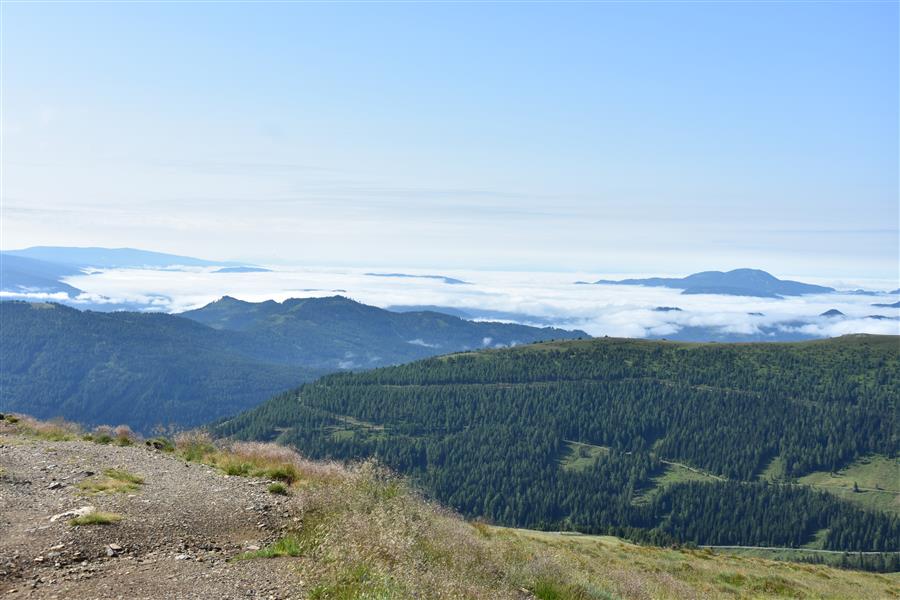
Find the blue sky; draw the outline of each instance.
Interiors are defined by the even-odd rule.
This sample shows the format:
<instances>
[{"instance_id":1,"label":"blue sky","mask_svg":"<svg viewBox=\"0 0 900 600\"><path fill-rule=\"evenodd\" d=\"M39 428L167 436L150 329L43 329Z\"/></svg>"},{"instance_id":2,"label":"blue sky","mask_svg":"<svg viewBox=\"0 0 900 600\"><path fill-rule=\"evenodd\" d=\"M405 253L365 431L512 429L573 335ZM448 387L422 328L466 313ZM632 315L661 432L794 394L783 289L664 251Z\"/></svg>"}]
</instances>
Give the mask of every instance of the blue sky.
<instances>
[{"instance_id":1,"label":"blue sky","mask_svg":"<svg viewBox=\"0 0 900 600\"><path fill-rule=\"evenodd\" d=\"M896 278L898 247L898 3L806 3L340 4L93 3L2 4L3 188L3 249L41 244L131 246L208 257L309 264L680 273L751 266L782 274Z\"/></svg>"}]
</instances>

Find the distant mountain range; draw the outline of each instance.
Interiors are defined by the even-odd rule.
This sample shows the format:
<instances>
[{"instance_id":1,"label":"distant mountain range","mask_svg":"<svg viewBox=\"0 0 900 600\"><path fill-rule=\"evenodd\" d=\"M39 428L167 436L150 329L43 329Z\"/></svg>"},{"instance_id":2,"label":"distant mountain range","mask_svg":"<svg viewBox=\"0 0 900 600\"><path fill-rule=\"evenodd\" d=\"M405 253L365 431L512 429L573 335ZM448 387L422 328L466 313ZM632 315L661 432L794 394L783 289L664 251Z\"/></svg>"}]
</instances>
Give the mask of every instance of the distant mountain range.
<instances>
[{"instance_id":1,"label":"distant mountain range","mask_svg":"<svg viewBox=\"0 0 900 600\"><path fill-rule=\"evenodd\" d=\"M458 317L437 312L425 311L398 313L362 304L341 296L287 300L281 303L270 301L255 303L242 301L227 296L200 309L185 312L179 315L216 329L243 332L264 336L268 343L285 346L285 352L303 359L305 365L320 368L366 368L399 363L441 353L490 347L502 347L526 343L540 339L570 339L589 336L585 332L550 328L537 328L523 325L467 321Z\"/></svg>"},{"instance_id":2,"label":"distant mountain range","mask_svg":"<svg viewBox=\"0 0 900 600\"><path fill-rule=\"evenodd\" d=\"M3 252L0 256L0 288L5 291L20 293L46 293L53 294L62 293L73 298L82 292L78 289L61 281L65 277L76 275L82 273L80 269L74 266L46 261Z\"/></svg>"},{"instance_id":3,"label":"distant mountain range","mask_svg":"<svg viewBox=\"0 0 900 600\"><path fill-rule=\"evenodd\" d=\"M592 283L598 285L635 285L681 289L683 294L710 294L778 298L784 296L795 296L807 294L818 294L834 292L834 288L787 280L782 280L764 271L756 269L738 269L727 272L711 271L697 273L681 278L658 278L611 280L598 280Z\"/></svg>"},{"instance_id":4,"label":"distant mountain range","mask_svg":"<svg viewBox=\"0 0 900 600\"><path fill-rule=\"evenodd\" d=\"M168 269L180 267L219 267L214 273L262 273L270 270L259 266L227 261L214 261L185 256L127 248L37 246L30 248L0 252L0 290L16 294L62 293L72 299L83 292L61 280L93 269L134 268ZM679 289L685 294L720 294L770 298L836 292L834 288L781 279L759 269L737 269L727 272L707 271L680 278L653 278L593 281L594 285L636 285ZM399 312L433 308L439 312L471 319L495 319L542 324L560 321L517 312L472 308L461 309L442 306L402 305L389 308ZM437 274L413 274L398 272L366 272L365 276L392 279L420 279L437 281L450 285L472 285L468 281ZM105 302L78 306L99 310L142 308L137 305ZM845 294L875 296L900 295L900 289L888 293L858 289L839 291ZM581 280L578 284L590 284ZM873 306L896 306L879 304Z\"/></svg>"},{"instance_id":5,"label":"distant mountain range","mask_svg":"<svg viewBox=\"0 0 900 600\"><path fill-rule=\"evenodd\" d=\"M58 416L91 425L125 423L145 432L158 425L192 426L251 407L280 390L286 389L330 371L378 367L466 349L509 346L539 340L589 337L583 332L495 323L476 323L432 312L398 314L338 297L255 303L226 298L181 316L153 313L83 311L53 303L0 302L0 408L46 418Z\"/></svg>"},{"instance_id":6,"label":"distant mountain range","mask_svg":"<svg viewBox=\"0 0 900 600\"><path fill-rule=\"evenodd\" d=\"M70 247L37 246L19 250L3 251L6 256L17 256L75 267L79 269L92 268L122 268L184 266L240 266L242 263L230 262L212 261L177 255L142 250L130 248Z\"/></svg>"},{"instance_id":7,"label":"distant mountain range","mask_svg":"<svg viewBox=\"0 0 900 600\"><path fill-rule=\"evenodd\" d=\"M4 411L21 411L41 418L60 417L90 425L126 423L145 433L157 425L195 426L209 420L212 415L222 416L253 406L274 392L316 377L322 372L278 361L277 351L248 336L215 330L179 317L157 313L79 311L56 303L0 302L0 356L3 366L0 372L0 404Z\"/></svg>"},{"instance_id":8,"label":"distant mountain range","mask_svg":"<svg viewBox=\"0 0 900 600\"><path fill-rule=\"evenodd\" d=\"M80 289L62 281L66 277L81 275L92 269L133 268L147 268L164 269L183 266L190 267L220 267L216 273L240 273L269 271L260 267L242 265L241 263L213 261L177 255L126 248L115 249L94 247L89 248L39 246L24 249L0 252L0 291L18 295L51 294L64 294L69 301L84 293ZM141 303L101 301L96 302L78 301L78 307L96 310L135 310L147 307ZM65 301L62 297L55 300Z\"/></svg>"},{"instance_id":9,"label":"distant mountain range","mask_svg":"<svg viewBox=\"0 0 900 600\"><path fill-rule=\"evenodd\" d=\"M42 246L0 253L0 289L7 298L40 301L58 301L77 308L103 311L130 310L135 311L162 310L177 303L177 299L146 290L140 297L130 300L87 294L66 280L94 269L125 268L145 268L163 270L199 267L220 275L225 282L240 278L242 274L263 273L269 270L255 265L215 261L129 248L75 248ZM727 272L710 271L679 278L655 278L595 281L605 285L638 285L676 289L685 294L719 294L768 298L780 298L805 294L836 293L871 297L872 306L887 309L900 309L899 290L887 293L863 290L845 290L780 279L760 270L740 269ZM741 327L703 324L692 318L690 326L684 317L691 313L691 308L673 306L646 306L648 310L668 314L663 325L647 332L648 337L695 341L743 342L754 341L791 341L808 339L821 335L822 327L805 327L819 318L820 308L792 321L757 323L747 332L740 332ZM427 304L388 305L387 310L397 313L430 312L453 316L469 321L500 321L531 326L576 328L583 325L581 319L558 314L538 315L512 310ZM351 365L355 368L385 360L389 363L423 357L402 352L387 357L377 353L362 359L360 348L348 347L337 353L332 345L324 368L335 368L339 364ZM400 272L368 272L366 276L382 278L400 287L405 279L431 280L454 286L468 286L469 282L438 274L419 275ZM404 343L424 347L436 344L423 335L412 333ZM291 292L346 293L341 289L298 288ZM867 316L876 320L891 320L897 317L890 311ZM457 347L477 347L476 339L458 340ZM304 330L308 341L302 352L306 354L316 335ZM299 352L294 343L287 343L283 355ZM832 323L856 317L833 315ZM370 339L362 344L368 349L372 347ZM194 318L201 320L209 317L199 314ZM355 356L342 357L347 351ZM274 314L273 321L282 318ZM475 299L479 292L474 287Z\"/></svg>"}]
</instances>

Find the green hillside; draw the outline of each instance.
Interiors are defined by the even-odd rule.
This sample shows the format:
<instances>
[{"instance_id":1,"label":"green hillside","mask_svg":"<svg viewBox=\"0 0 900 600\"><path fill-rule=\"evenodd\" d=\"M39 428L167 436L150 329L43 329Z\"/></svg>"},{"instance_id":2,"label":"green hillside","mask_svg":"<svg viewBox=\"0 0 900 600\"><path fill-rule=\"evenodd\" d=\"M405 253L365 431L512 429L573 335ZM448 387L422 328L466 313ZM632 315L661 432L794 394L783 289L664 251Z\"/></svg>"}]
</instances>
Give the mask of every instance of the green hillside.
<instances>
[{"instance_id":1,"label":"green hillside","mask_svg":"<svg viewBox=\"0 0 900 600\"><path fill-rule=\"evenodd\" d=\"M611 339L545 343L519 348L450 355L365 373L332 375L275 398L258 408L215 427L218 435L280 441L315 457L346 459L374 456L414 478L438 499L469 516L480 516L505 525L613 534L653 542L683 541L701 544L797 547L810 543L820 531L824 548L844 550L896 550L900 536L900 519L882 511L868 510L811 486L756 481L777 456L788 479L820 471L836 471L865 455L897 456L900 443L895 420L900 396L900 345L894 336L848 336L839 339L792 344L683 344Z\"/></svg>"},{"instance_id":2,"label":"green hillside","mask_svg":"<svg viewBox=\"0 0 900 600\"><path fill-rule=\"evenodd\" d=\"M398 313L359 303L341 296L320 298L302 298L254 303L225 297L202 308L185 312L181 316L220 330L243 332L263 339L279 349L284 357L300 361L307 366L329 369L363 369L407 362L449 352L524 344L542 340L588 337L586 333L546 327L540 328L514 324L470 321L437 312L425 311Z\"/></svg>"},{"instance_id":3,"label":"green hillside","mask_svg":"<svg viewBox=\"0 0 900 600\"><path fill-rule=\"evenodd\" d=\"M272 395L331 371L378 366L466 348L513 344L548 338L576 337L580 332L494 323L476 323L437 313L420 312L399 314L338 297L252 304L226 298L183 316L119 311L108 313L79 310L51 303L0 302L0 385L0 411L23 411L40 418L62 417L88 425L116 422L144 431L159 425L194 426L256 406Z\"/></svg>"},{"instance_id":4,"label":"green hillside","mask_svg":"<svg viewBox=\"0 0 900 600\"><path fill-rule=\"evenodd\" d=\"M84 312L57 304L2 302L0 308L2 335L0 346L0 410L26 412L40 418L62 417L88 425L123 423L145 432L158 425L192 426L255 406L273 393L319 376L323 371L275 363L243 335L217 331L182 318L161 314Z\"/></svg>"},{"instance_id":5,"label":"green hillside","mask_svg":"<svg viewBox=\"0 0 900 600\"><path fill-rule=\"evenodd\" d=\"M799 477L798 482L836 495L861 506L891 512L900 515L900 458L891 459L881 456L861 458L836 472L815 472Z\"/></svg>"}]
</instances>

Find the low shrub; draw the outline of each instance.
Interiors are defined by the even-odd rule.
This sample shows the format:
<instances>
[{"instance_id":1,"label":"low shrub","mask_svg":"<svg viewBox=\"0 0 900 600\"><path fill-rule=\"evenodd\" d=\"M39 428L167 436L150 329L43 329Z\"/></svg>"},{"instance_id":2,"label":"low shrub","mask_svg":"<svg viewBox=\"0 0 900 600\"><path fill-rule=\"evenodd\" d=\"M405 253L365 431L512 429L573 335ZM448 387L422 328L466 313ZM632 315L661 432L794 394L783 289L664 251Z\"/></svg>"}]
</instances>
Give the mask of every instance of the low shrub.
<instances>
[{"instance_id":1,"label":"low shrub","mask_svg":"<svg viewBox=\"0 0 900 600\"><path fill-rule=\"evenodd\" d=\"M310 592L309 599L314 600L352 600L361 598L384 599L401 598L410 596L400 584L392 578L378 572L369 565L363 564L357 564L349 566L333 576L331 581L317 585Z\"/></svg>"},{"instance_id":2,"label":"low shrub","mask_svg":"<svg viewBox=\"0 0 900 600\"><path fill-rule=\"evenodd\" d=\"M284 483L278 482L274 482L268 486L268 492L272 494L279 495L288 495L288 487Z\"/></svg>"},{"instance_id":3,"label":"low shrub","mask_svg":"<svg viewBox=\"0 0 900 600\"><path fill-rule=\"evenodd\" d=\"M150 448L160 451L170 453L176 450L175 444L167 438L162 436L159 436L145 441L145 445Z\"/></svg>"},{"instance_id":4,"label":"low shrub","mask_svg":"<svg viewBox=\"0 0 900 600\"><path fill-rule=\"evenodd\" d=\"M139 441L139 437L136 433L132 431L130 427L126 425L120 425L114 428L114 442L120 446L129 446L134 444Z\"/></svg>"},{"instance_id":5,"label":"low shrub","mask_svg":"<svg viewBox=\"0 0 900 600\"><path fill-rule=\"evenodd\" d=\"M297 481L300 477L298 470L292 464L284 464L268 468L264 473L266 477L283 482L289 485Z\"/></svg>"},{"instance_id":6,"label":"low shrub","mask_svg":"<svg viewBox=\"0 0 900 600\"><path fill-rule=\"evenodd\" d=\"M216 452L216 448L212 441L211 437L208 433L201 431L190 431L179 433L175 438L175 446L178 452L185 460L198 462L203 461L209 455Z\"/></svg>"},{"instance_id":7,"label":"low shrub","mask_svg":"<svg viewBox=\"0 0 900 600\"><path fill-rule=\"evenodd\" d=\"M105 425L99 425L90 433L91 440L95 443L106 445L112 443L114 440L114 431L112 427Z\"/></svg>"},{"instance_id":8,"label":"low shrub","mask_svg":"<svg viewBox=\"0 0 900 600\"><path fill-rule=\"evenodd\" d=\"M304 545L302 540L295 535L290 534L259 550L248 552L238 556L235 560L243 560L255 558L270 558L286 556L296 557L301 556L304 552Z\"/></svg>"}]
</instances>

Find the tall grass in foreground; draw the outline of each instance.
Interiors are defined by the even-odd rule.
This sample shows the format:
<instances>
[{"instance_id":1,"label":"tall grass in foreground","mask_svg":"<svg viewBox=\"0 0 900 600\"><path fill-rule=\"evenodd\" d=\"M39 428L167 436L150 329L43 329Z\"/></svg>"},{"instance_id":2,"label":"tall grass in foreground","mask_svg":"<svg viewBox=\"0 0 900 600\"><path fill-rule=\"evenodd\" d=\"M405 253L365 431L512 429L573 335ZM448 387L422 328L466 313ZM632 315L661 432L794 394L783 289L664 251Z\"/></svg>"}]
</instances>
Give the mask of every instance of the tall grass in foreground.
<instances>
[{"instance_id":1,"label":"tall grass in foreground","mask_svg":"<svg viewBox=\"0 0 900 600\"><path fill-rule=\"evenodd\" d=\"M611 599L603 589L584 585L581 577L552 551L542 550L534 552L513 541L493 535L488 527L472 525L454 513L426 500L403 479L370 460L345 468L340 478L333 479L327 484L302 489L303 511L301 523L278 543L259 552L257 556L279 556L288 548L288 555L304 557L297 564L311 598L327 599L360 598L477 598L492 599L533 597L550 600Z\"/></svg>"},{"instance_id":2,"label":"tall grass in foreground","mask_svg":"<svg viewBox=\"0 0 900 600\"><path fill-rule=\"evenodd\" d=\"M710 551L639 546L613 537L573 536L501 528L465 521L458 515L426 500L401 478L371 461L345 467L328 466L328 479L315 479L296 490L297 506L301 508L300 522L272 545L239 557L246 560L282 557L293 560L309 598L323 599L380 598L443 598L577 600L717 598L869 598L900 597L900 576L841 571L827 567L716 555ZM254 452L266 454L270 450L258 446Z\"/></svg>"}]
</instances>

